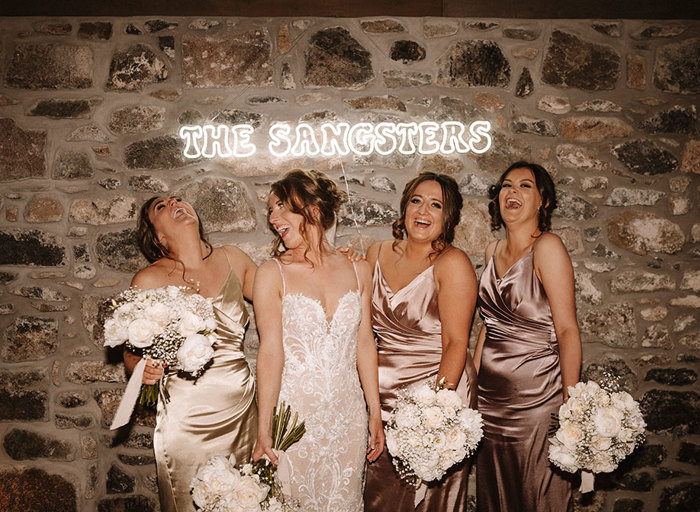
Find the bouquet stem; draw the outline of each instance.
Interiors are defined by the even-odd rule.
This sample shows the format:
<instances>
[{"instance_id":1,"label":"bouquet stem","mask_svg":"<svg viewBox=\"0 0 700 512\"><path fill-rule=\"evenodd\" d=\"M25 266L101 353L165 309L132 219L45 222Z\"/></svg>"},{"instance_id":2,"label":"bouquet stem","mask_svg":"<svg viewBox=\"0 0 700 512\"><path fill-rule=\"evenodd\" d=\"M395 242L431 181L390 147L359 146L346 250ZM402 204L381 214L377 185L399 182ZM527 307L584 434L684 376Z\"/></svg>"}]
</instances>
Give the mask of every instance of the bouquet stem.
<instances>
[{"instance_id":1,"label":"bouquet stem","mask_svg":"<svg viewBox=\"0 0 700 512\"><path fill-rule=\"evenodd\" d=\"M162 392L165 403L169 402L170 397L166 387L160 385L161 381L159 381L154 384L146 385L142 385L141 391L139 397L138 403L147 407L154 407L157 405L159 394Z\"/></svg>"}]
</instances>

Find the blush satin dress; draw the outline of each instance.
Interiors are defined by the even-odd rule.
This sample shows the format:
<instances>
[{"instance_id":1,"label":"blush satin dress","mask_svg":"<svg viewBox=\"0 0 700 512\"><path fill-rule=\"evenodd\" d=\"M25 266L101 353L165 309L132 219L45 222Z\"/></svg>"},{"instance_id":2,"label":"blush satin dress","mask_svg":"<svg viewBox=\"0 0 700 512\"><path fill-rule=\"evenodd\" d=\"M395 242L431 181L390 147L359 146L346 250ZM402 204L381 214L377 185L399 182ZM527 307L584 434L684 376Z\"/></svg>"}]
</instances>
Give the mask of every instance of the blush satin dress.
<instances>
[{"instance_id":1,"label":"blush satin dress","mask_svg":"<svg viewBox=\"0 0 700 512\"><path fill-rule=\"evenodd\" d=\"M384 279L378 257L373 274L372 315L372 327L378 339L379 385L383 422L387 421L396 404L396 391L402 387L424 381L435 383L442 353L441 325L438 307L438 292L433 273L434 265L429 267L404 287L394 293ZM442 512L465 511L467 507L467 480L470 464L468 459L450 469L440 481L430 483L425 497L418 507L414 507L415 488L400 479L386 448L378 460L368 466L365 492L365 512ZM457 391L463 402L476 409L476 370L468 352L465 368L458 384Z\"/></svg>"},{"instance_id":2,"label":"blush satin dress","mask_svg":"<svg viewBox=\"0 0 700 512\"><path fill-rule=\"evenodd\" d=\"M548 430L551 423L551 414L556 414L563 401L558 345L549 303L545 291L534 270L534 251L530 251L512 265L502 278L498 278L493 256L486 266L480 282L478 302L487 331L481 358L478 385L478 405L484 421L484 435L477 456L477 511L484 512L565 512L573 510L571 484L568 476L556 469L548 460Z\"/></svg>"},{"instance_id":3,"label":"blush satin dress","mask_svg":"<svg viewBox=\"0 0 700 512\"><path fill-rule=\"evenodd\" d=\"M213 302L217 325L213 359L203 374L196 379L189 379L172 372L165 377L165 385L170 395L170 401L166 404L159 400L154 440L160 501L162 512L195 512L190 490L190 482L200 466L215 454L229 455L234 452L238 464L249 462L257 433L257 408L255 400L255 382L243 354L243 338L248 319L240 282L234 271L230 268L228 277Z\"/></svg>"}]
</instances>

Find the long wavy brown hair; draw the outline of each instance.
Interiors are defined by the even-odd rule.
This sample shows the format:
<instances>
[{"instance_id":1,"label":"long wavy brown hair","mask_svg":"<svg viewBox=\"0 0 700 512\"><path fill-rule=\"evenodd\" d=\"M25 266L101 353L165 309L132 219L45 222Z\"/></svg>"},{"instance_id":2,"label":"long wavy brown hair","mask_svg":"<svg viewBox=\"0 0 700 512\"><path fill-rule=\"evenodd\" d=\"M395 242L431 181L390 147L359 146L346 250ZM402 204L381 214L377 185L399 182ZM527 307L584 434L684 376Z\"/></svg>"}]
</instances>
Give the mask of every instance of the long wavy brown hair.
<instances>
[{"instance_id":1,"label":"long wavy brown hair","mask_svg":"<svg viewBox=\"0 0 700 512\"><path fill-rule=\"evenodd\" d=\"M300 234L307 243L306 255L311 248L307 233L307 225L316 226L321 232L325 232L335 223L340 205L345 199L345 193L339 190L335 183L324 173L314 170L306 171L299 169L295 169L285 174L282 178L271 185L271 190L290 212L303 216L300 228ZM282 238L275 230L271 224L268 225L275 236L271 253L275 257L279 256L285 251L280 249L283 244ZM316 249L320 252L323 240L322 236ZM318 208L318 215L314 215L314 208Z\"/></svg>"},{"instance_id":2,"label":"long wavy brown hair","mask_svg":"<svg viewBox=\"0 0 700 512\"><path fill-rule=\"evenodd\" d=\"M422 183L428 181L435 181L440 185L442 193L443 210L442 223L442 232L431 244L432 249L438 254L442 252L446 246L453 241L455 229L460 220L460 213L463 205L463 201L457 182L450 176L444 174L431 172L421 172L407 183L403 191L400 203L400 216L392 225L392 232L394 239L393 248L406 236L405 218L408 202L413 196L417 187Z\"/></svg>"}]
</instances>

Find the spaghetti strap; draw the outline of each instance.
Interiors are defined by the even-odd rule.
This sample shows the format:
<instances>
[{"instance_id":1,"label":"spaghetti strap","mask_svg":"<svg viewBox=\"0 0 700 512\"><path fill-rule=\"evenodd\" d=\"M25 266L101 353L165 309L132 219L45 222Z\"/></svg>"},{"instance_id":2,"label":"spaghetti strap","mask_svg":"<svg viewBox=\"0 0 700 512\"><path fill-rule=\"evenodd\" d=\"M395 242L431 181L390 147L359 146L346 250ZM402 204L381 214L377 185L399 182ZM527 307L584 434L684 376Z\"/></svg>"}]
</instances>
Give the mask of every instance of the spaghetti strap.
<instances>
[{"instance_id":1,"label":"spaghetti strap","mask_svg":"<svg viewBox=\"0 0 700 512\"><path fill-rule=\"evenodd\" d=\"M286 295L286 284L282 266L280 262L277 258L273 258L273 260L277 263L280 273L282 279L283 287L283 295Z\"/></svg>"},{"instance_id":2,"label":"spaghetti strap","mask_svg":"<svg viewBox=\"0 0 700 512\"><path fill-rule=\"evenodd\" d=\"M230 272L232 270L232 266L230 260L230 258L226 249L224 248L222 248L223 251L226 257L228 263L229 269Z\"/></svg>"},{"instance_id":3,"label":"spaghetti strap","mask_svg":"<svg viewBox=\"0 0 700 512\"><path fill-rule=\"evenodd\" d=\"M355 262L353 261L352 263L355 274L356 279L357 287L358 292L361 292L360 288L360 284L358 272L357 271Z\"/></svg>"}]
</instances>

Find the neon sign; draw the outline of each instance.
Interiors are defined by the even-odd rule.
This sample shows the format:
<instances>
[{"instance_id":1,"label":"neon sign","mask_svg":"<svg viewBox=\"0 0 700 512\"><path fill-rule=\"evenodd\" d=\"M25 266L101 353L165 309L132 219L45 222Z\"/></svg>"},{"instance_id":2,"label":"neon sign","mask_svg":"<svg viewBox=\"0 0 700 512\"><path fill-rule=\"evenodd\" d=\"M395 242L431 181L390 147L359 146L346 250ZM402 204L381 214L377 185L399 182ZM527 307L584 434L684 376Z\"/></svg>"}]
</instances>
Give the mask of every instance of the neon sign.
<instances>
[{"instance_id":1,"label":"neon sign","mask_svg":"<svg viewBox=\"0 0 700 512\"><path fill-rule=\"evenodd\" d=\"M387 155L397 152L404 155L425 154L484 153L492 146L491 125L490 121L480 120L467 125L454 121L438 123L433 121L402 123L382 122L375 124L363 122L352 125L346 122L334 123L326 122L317 127L307 123L299 123L295 127L288 123L277 122L272 124L268 131L269 140L267 149L274 157L299 156L345 156L351 154L365 156L372 154ZM246 124L230 125L209 125L200 126L181 126L179 134L185 143L184 156L188 158L241 158L253 155L257 149L251 139L254 133L254 127Z\"/></svg>"}]
</instances>

